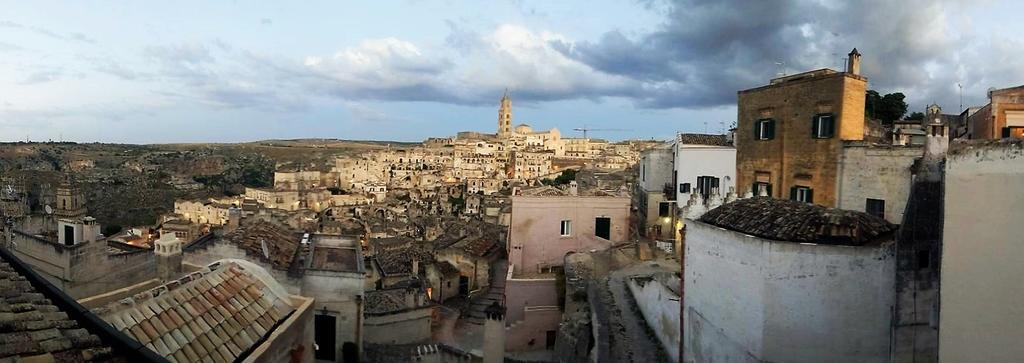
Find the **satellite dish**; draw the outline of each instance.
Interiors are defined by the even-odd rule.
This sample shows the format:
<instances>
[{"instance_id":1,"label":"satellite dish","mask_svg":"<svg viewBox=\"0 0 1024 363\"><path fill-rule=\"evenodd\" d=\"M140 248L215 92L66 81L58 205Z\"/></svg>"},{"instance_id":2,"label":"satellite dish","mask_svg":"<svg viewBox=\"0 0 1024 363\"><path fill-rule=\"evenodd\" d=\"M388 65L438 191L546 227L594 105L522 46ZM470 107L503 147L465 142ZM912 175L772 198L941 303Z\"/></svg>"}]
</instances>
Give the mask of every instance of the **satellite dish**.
<instances>
[{"instance_id":1,"label":"satellite dish","mask_svg":"<svg viewBox=\"0 0 1024 363\"><path fill-rule=\"evenodd\" d=\"M45 205L44 207L45 213L49 215L53 213L53 210L51 206L47 205Z\"/></svg>"}]
</instances>

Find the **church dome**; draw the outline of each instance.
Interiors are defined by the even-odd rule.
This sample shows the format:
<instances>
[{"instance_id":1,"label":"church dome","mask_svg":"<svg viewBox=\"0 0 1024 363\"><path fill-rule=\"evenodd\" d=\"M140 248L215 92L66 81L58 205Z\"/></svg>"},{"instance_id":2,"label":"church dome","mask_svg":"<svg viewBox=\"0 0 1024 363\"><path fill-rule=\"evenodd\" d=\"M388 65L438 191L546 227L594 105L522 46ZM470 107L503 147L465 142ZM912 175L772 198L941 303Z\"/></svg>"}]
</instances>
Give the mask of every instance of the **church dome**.
<instances>
[{"instance_id":1,"label":"church dome","mask_svg":"<svg viewBox=\"0 0 1024 363\"><path fill-rule=\"evenodd\" d=\"M520 124L515 127L515 132L521 134L525 134L532 133L532 129L529 125L525 124Z\"/></svg>"}]
</instances>

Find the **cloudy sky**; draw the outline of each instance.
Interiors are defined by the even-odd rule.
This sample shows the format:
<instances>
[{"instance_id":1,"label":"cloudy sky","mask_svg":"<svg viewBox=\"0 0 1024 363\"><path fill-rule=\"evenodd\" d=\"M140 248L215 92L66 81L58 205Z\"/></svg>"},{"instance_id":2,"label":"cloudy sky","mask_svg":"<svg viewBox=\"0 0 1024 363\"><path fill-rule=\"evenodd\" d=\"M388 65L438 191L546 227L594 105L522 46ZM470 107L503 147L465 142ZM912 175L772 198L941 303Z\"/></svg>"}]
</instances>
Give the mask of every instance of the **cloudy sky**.
<instances>
[{"instance_id":1,"label":"cloudy sky","mask_svg":"<svg viewBox=\"0 0 1024 363\"><path fill-rule=\"evenodd\" d=\"M578 126L623 129L592 134L604 138L670 138L676 132L718 132L735 119L736 90L764 85L781 70L789 73L825 67L839 68L845 54L856 46L864 56L863 72L874 89L905 92L914 111L934 101L952 114L959 109L959 82L967 105L984 103L986 88L1024 85L1024 24L1017 18L1024 6L1014 1L827 1L590 0L586 1L328 1L318 2L196 1L154 2L118 1L65 2L0 0L0 127L0 141L53 139L137 143L225 141L313 137L356 139L415 140L467 130L491 131L495 128L497 102L506 87L513 93L515 123L528 123L537 128L557 127L567 136Z\"/></svg>"}]
</instances>

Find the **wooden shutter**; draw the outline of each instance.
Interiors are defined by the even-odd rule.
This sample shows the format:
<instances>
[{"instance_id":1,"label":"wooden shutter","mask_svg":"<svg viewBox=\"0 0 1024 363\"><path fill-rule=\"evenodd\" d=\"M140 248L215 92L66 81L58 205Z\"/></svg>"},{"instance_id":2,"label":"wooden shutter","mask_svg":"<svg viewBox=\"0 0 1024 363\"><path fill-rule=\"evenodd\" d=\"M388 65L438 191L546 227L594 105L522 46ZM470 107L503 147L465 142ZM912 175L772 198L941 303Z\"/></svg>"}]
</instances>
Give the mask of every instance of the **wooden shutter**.
<instances>
[{"instance_id":1,"label":"wooden shutter","mask_svg":"<svg viewBox=\"0 0 1024 363\"><path fill-rule=\"evenodd\" d=\"M1003 128L1002 129L1002 136L1003 138L1007 138L1010 137L1010 131L1011 131L1010 127L1005 127Z\"/></svg>"},{"instance_id":2,"label":"wooden shutter","mask_svg":"<svg viewBox=\"0 0 1024 363\"><path fill-rule=\"evenodd\" d=\"M767 185L767 194L770 198L771 197L773 196L772 189L772 185L773 184L769 183Z\"/></svg>"},{"instance_id":3,"label":"wooden shutter","mask_svg":"<svg viewBox=\"0 0 1024 363\"><path fill-rule=\"evenodd\" d=\"M797 199L798 188L795 186L794 186L790 188L790 200L792 200L796 201Z\"/></svg>"},{"instance_id":4,"label":"wooden shutter","mask_svg":"<svg viewBox=\"0 0 1024 363\"><path fill-rule=\"evenodd\" d=\"M807 198L806 202L809 203L813 203L813 190L812 188L808 188L807 191Z\"/></svg>"},{"instance_id":5,"label":"wooden shutter","mask_svg":"<svg viewBox=\"0 0 1024 363\"><path fill-rule=\"evenodd\" d=\"M829 116L828 114L828 122L824 124L827 127L826 134L828 138L831 138L835 136L835 126L836 118L834 115L830 114Z\"/></svg>"},{"instance_id":6,"label":"wooden shutter","mask_svg":"<svg viewBox=\"0 0 1024 363\"><path fill-rule=\"evenodd\" d=\"M812 138L819 138L819 133L820 129L819 127L821 115L816 115L812 117Z\"/></svg>"},{"instance_id":7,"label":"wooden shutter","mask_svg":"<svg viewBox=\"0 0 1024 363\"><path fill-rule=\"evenodd\" d=\"M775 120L771 119L767 121L768 135L767 139L774 139L775 133L774 134L775 128Z\"/></svg>"}]
</instances>

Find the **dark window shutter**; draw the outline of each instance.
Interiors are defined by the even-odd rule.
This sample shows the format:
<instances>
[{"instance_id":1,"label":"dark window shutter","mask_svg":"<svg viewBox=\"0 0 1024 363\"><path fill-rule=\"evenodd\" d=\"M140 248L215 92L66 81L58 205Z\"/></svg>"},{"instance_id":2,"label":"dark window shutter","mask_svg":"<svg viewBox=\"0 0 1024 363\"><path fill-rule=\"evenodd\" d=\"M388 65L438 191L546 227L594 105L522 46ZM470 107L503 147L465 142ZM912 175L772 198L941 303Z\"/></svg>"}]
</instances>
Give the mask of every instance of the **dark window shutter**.
<instances>
[{"instance_id":1,"label":"dark window shutter","mask_svg":"<svg viewBox=\"0 0 1024 363\"><path fill-rule=\"evenodd\" d=\"M827 130L827 137L831 138L835 136L835 116L833 115L829 115L828 120L826 124Z\"/></svg>"},{"instance_id":2,"label":"dark window shutter","mask_svg":"<svg viewBox=\"0 0 1024 363\"><path fill-rule=\"evenodd\" d=\"M759 195L759 191L758 187L759 183L758 182L754 182L751 190L754 197L756 197Z\"/></svg>"},{"instance_id":3,"label":"dark window shutter","mask_svg":"<svg viewBox=\"0 0 1024 363\"><path fill-rule=\"evenodd\" d=\"M794 186L790 188L790 200L797 200L797 187Z\"/></svg>"},{"instance_id":4,"label":"dark window shutter","mask_svg":"<svg viewBox=\"0 0 1024 363\"><path fill-rule=\"evenodd\" d=\"M719 178L715 177L712 177L711 182L712 180L712 187L714 188L718 188L719 186Z\"/></svg>"},{"instance_id":5,"label":"dark window shutter","mask_svg":"<svg viewBox=\"0 0 1024 363\"><path fill-rule=\"evenodd\" d=\"M815 115L817 116L812 117L812 138L819 138L819 131L821 131L819 127L821 117L823 117L819 115Z\"/></svg>"},{"instance_id":6,"label":"dark window shutter","mask_svg":"<svg viewBox=\"0 0 1024 363\"><path fill-rule=\"evenodd\" d=\"M690 183L683 183L681 188L683 193L690 193L691 189L691 187Z\"/></svg>"},{"instance_id":7,"label":"dark window shutter","mask_svg":"<svg viewBox=\"0 0 1024 363\"><path fill-rule=\"evenodd\" d=\"M772 189L772 184L768 183L767 186L767 193L769 197L771 197L773 196Z\"/></svg>"},{"instance_id":8,"label":"dark window shutter","mask_svg":"<svg viewBox=\"0 0 1024 363\"><path fill-rule=\"evenodd\" d=\"M775 121L773 120L769 120L768 123L768 139L774 139L775 133Z\"/></svg>"},{"instance_id":9,"label":"dark window shutter","mask_svg":"<svg viewBox=\"0 0 1024 363\"><path fill-rule=\"evenodd\" d=\"M809 188L808 187L807 194L807 198L806 202L809 203L813 203L813 189Z\"/></svg>"},{"instance_id":10,"label":"dark window shutter","mask_svg":"<svg viewBox=\"0 0 1024 363\"><path fill-rule=\"evenodd\" d=\"M1002 136L1003 138L1007 138L1010 137L1010 131L1011 131L1010 127L1005 127L1003 128L1002 129Z\"/></svg>"},{"instance_id":11,"label":"dark window shutter","mask_svg":"<svg viewBox=\"0 0 1024 363\"><path fill-rule=\"evenodd\" d=\"M754 130L755 140L760 140L761 138L760 130L760 126L762 122L763 121L759 120L754 122Z\"/></svg>"}]
</instances>

